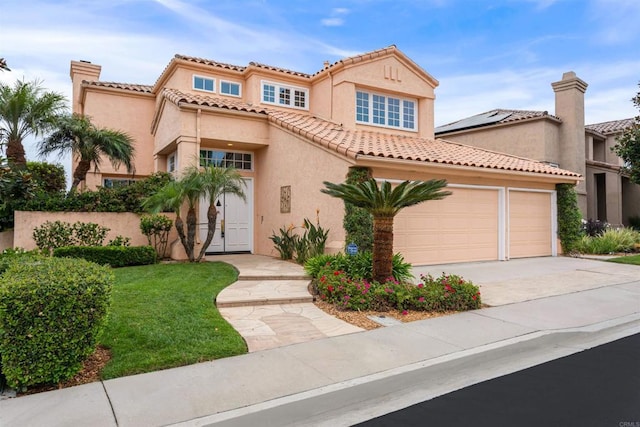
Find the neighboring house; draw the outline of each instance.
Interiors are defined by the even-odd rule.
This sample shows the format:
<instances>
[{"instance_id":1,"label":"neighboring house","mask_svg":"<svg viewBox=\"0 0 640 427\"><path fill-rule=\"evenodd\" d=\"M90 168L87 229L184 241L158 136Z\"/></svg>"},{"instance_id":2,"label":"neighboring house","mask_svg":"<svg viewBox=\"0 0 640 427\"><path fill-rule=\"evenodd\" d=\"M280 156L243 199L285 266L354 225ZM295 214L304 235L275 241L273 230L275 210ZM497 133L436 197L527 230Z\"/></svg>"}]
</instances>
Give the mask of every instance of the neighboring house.
<instances>
[{"instance_id":1,"label":"neighboring house","mask_svg":"<svg viewBox=\"0 0 640 427\"><path fill-rule=\"evenodd\" d=\"M547 164L576 172L587 178L577 185L580 208L585 218L602 220L617 225L628 225L630 217L640 215L640 186L631 183L621 171L622 161L611 149L616 143L615 139L632 123L633 119L621 120L590 125L584 124L584 94L588 85L572 72L564 73L562 80L551 84L555 93L555 116L545 111L532 111L496 109L435 128L435 136L474 146L538 160Z\"/></svg>"},{"instance_id":2,"label":"neighboring house","mask_svg":"<svg viewBox=\"0 0 640 427\"><path fill-rule=\"evenodd\" d=\"M276 253L268 236L282 227L301 224L304 217L314 220L319 208L321 225L330 230L328 248L334 251L344 248L343 201L321 193L322 181L343 182L350 167L368 167L378 179L394 180L447 178L453 195L443 200L429 202L403 210L395 222L394 248L415 264L508 259L512 257L556 255L557 251L555 184L578 182L581 175L538 162L434 138L433 116L436 80L394 46L329 63L313 75L255 63L243 67L176 54L152 86L99 81L101 66L85 62L71 61L74 112L90 115L97 125L124 130L136 138L136 176L110 169L107 162L102 172L88 175L86 186L93 187L141 177L156 171L176 172L195 163L237 167L247 181L247 202L230 195L215 202L220 211L218 229L208 252L249 252L268 255ZM180 244L173 246L173 257L180 257ZM201 219L207 207L203 202L200 207Z\"/></svg>"}]
</instances>

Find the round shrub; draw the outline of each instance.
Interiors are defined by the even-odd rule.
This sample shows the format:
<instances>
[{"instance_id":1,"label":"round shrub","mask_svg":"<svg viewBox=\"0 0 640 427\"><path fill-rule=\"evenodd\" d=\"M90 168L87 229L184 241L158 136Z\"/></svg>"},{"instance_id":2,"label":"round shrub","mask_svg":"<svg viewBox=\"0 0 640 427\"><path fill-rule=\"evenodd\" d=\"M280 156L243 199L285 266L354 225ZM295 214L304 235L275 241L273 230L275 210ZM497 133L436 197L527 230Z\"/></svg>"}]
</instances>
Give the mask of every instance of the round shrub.
<instances>
[{"instance_id":1,"label":"round shrub","mask_svg":"<svg viewBox=\"0 0 640 427\"><path fill-rule=\"evenodd\" d=\"M21 389L40 383L56 383L70 378L80 370L83 362L95 349L98 337L105 324L114 277L109 268L79 259L47 258L11 264L0 278L0 352L3 372L10 386Z\"/></svg>"}]
</instances>

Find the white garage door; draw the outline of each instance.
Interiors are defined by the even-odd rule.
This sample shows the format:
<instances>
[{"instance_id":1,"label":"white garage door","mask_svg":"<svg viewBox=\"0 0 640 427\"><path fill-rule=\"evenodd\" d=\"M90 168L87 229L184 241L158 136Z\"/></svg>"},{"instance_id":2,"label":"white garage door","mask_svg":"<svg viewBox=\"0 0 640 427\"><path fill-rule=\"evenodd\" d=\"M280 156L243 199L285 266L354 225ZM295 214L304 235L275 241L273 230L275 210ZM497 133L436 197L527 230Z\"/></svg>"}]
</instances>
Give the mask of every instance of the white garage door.
<instances>
[{"instance_id":1,"label":"white garage door","mask_svg":"<svg viewBox=\"0 0 640 427\"><path fill-rule=\"evenodd\" d=\"M509 194L509 257L514 258L543 256L552 256L552 193L519 191L511 190Z\"/></svg>"},{"instance_id":2,"label":"white garage door","mask_svg":"<svg viewBox=\"0 0 640 427\"><path fill-rule=\"evenodd\" d=\"M494 189L448 188L454 194L442 200L430 201L404 209L396 217L394 224L394 252L401 252L407 262L419 265L486 260L497 260L499 256L499 191Z\"/></svg>"}]
</instances>

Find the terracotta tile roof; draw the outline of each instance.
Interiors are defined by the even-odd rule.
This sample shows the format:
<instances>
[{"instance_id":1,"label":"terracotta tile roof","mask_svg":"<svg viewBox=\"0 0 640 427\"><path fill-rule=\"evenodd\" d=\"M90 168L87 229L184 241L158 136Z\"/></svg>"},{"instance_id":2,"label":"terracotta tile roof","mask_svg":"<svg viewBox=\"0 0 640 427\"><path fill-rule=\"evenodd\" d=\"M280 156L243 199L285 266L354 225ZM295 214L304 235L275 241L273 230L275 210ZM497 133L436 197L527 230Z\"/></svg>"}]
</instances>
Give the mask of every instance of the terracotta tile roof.
<instances>
[{"instance_id":1,"label":"terracotta tile roof","mask_svg":"<svg viewBox=\"0 0 640 427\"><path fill-rule=\"evenodd\" d=\"M621 132L630 127L636 122L634 118L627 118L629 119L616 120L593 124L586 125L585 129L594 131L605 135L608 134L617 133Z\"/></svg>"},{"instance_id":2,"label":"terracotta tile roof","mask_svg":"<svg viewBox=\"0 0 640 427\"><path fill-rule=\"evenodd\" d=\"M476 128L537 118L550 118L558 121L562 121L557 116L551 115L546 111L521 110L501 109L495 109L493 110L462 119L448 124L439 126L435 128L435 133L438 134Z\"/></svg>"},{"instance_id":3,"label":"terracotta tile roof","mask_svg":"<svg viewBox=\"0 0 640 427\"><path fill-rule=\"evenodd\" d=\"M549 175L572 177L580 177L579 174L550 166L544 163L482 149L440 139L433 140L401 135L395 135L365 130L348 130L338 124L306 114L255 106L237 101L202 95L187 94L173 89L164 89L163 96L175 104L184 103L258 113L267 115L269 120L279 126L352 159L369 157L395 159L512 171L539 173Z\"/></svg>"},{"instance_id":4,"label":"terracotta tile roof","mask_svg":"<svg viewBox=\"0 0 640 427\"><path fill-rule=\"evenodd\" d=\"M435 140L399 135L392 135L371 131L341 129L339 125L311 116L291 112L268 110L269 119L277 124L349 157L356 159L362 156L378 157L484 168L537 173L580 178L579 174L550 166L541 162L486 150L440 139Z\"/></svg>"},{"instance_id":5,"label":"terracotta tile roof","mask_svg":"<svg viewBox=\"0 0 640 427\"><path fill-rule=\"evenodd\" d=\"M83 80L82 83L88 85L93 86L114 88L133 91L136 92L151 93L153 86L149 85L135 84L114 82L96 81L91 81Z\"/></svg>"},{"instance_id":6,"label":"terracotta tile roof","mask_svg":"<svg viewBox=\"0 0 640 427\"><path fill-rule=\"evenodd\" d=\"M239 101L219 98L203 95L187 93L175 89L165 88L162 94L168 100L177 105L181 103L232 110L266 114L267 110L264 108L255 106Z\"/></svg>"},{"instance_id":7,"label":"terracotta tile roof","mask_svg":"<svg viewBox=\"0 0 640 427\"><path fill-rule=\"evenodd\" d=\"M249 64L256 67L273 71L275 71L295 76L307 78L312 77L309 74L292 70L287 69L279 67L272 66L256 62L250 62Z\"/></svg>"},{"instance_id":8,"label":"terracotta tile roof","mask_svg":"<svg viewBox=\"0 0 640 427\"><path fill-rule=\"evenodd\" d=\"M174 57L178 59L184 60L201 64L212 66L219 68L222 68L230 70L243 72L247 67L235 65L223 63L203 58L189 56L185 55L177 54Z\"/></svg>"}]
</instances>

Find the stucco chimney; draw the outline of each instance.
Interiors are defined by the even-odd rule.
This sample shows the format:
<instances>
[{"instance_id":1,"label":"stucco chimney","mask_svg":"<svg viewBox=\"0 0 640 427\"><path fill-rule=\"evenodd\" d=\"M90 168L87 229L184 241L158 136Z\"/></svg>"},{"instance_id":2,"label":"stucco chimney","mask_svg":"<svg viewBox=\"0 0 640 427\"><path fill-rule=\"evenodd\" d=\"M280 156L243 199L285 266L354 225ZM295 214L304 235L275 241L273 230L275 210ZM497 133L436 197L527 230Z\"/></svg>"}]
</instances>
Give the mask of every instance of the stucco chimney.
<instances>
[{"instance_id":1,"label":"stucco chimney","mask_svg":"<svg viewBox=\"0 0 640 427\"><path fill-rule=\"evenodd\" d=\"M83 107L80 98L80 88L83 80L93 81L98 80L101 72L101 66L87 61L71 61L70 70L70 75L72 82L72 111L75 113L83 114Z\"/></svg>"},{"instance_id":2,"label":"stucco chimney","mask_svg":"<svg viewBox=\"0 0 640 427\"><path fill-rule=\"evenodd\" d=\"M580 173L584 178L586 175L585 138L585 131L584 94L587 88L587 83L577 77L575 71L564 72L561 80L551 84L555 94L555 115L563 121L560 127L560 168ZM584 215L586 215L586 183L584 179L575 187L578 193L579 205Z\"/></svg>"}]
</instances>

